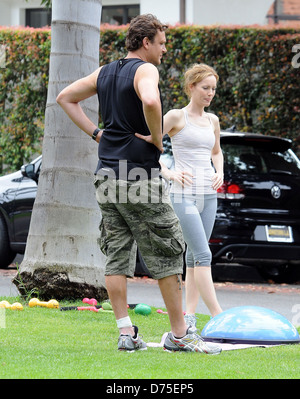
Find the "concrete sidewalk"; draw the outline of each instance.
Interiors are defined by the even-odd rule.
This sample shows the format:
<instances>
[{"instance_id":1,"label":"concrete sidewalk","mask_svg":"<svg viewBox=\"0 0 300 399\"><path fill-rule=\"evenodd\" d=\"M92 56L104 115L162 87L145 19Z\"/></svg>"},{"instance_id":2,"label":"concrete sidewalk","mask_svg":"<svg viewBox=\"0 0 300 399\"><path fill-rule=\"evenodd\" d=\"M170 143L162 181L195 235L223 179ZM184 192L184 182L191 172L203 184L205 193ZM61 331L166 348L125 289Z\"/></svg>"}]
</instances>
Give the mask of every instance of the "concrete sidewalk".
<instances>
[{"instance_id":1,"label":"concrete sidewalk","mask_svg":"<svg viewBox=\"0 0 300 399\"><path fill-rule=\"evenodd\" d=\"M16 274L16 272L12 274L13 273L7 274L2 274L5 272L1 271L0 274L0 297L5 296L5 297L12 296L18 296L19 294L19 292L17 288L12 282L12 280Z\"/></svg>"}]
</instances>

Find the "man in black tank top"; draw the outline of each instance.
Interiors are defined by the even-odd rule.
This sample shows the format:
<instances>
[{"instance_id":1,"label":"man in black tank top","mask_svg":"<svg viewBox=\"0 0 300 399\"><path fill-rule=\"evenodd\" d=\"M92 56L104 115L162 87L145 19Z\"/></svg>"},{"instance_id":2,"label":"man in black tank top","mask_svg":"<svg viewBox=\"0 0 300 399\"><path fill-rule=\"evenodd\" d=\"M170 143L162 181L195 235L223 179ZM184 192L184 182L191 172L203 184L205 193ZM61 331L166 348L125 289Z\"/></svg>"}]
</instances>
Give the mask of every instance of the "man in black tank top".
<instances>
[{"instance_id":1,"label":"man in black tank top","mask_svg":"<svg viewBox=\"0 0 300 399\"><path fill-rule=\"evenodd\" d=\"M144 116L143 105L134 88L134 79L138 68L146 63L138 58L126 58L111 63L102 67L97 80L97 92L99 100L100 112L105 129L101 137L101 144L98 149L99 159L97 170L104 169L100 174L106 174L107 169L112 169L117 179L130 180L130 171L135 168L143 168L145 171L145 177L150 178L159 175L160 163L159 165L160 150L152 144L142 141L135 136L136 131L146 136L151 134ZM127 160L127 169L121 170L123 163L119 162L123 160Z\"/></svg>"},{"instance_id":2,"label":"man in black tank top","mask_svg":"<svg viewBox=\"0 0 300 399\"><path fill-rule=\"evenodd\" d=\"M94 73L70 85L59 94L57 101L73 121L86 133L99 143L99 161L97 166L95 183L96 195L102 214L99 243L102 251L106 256L105 282L120 333L118 343L118 350L128 350L147 349L146 343L139 338L137 326L132 325L127 308L127 277L133 277L135 271L137 246L153 278L157 279L168 311L172 332L168 336L166 349L205 352L209 350L202 350L200 336L184 338L188 332L183 316L180 274L183 268L183 253L185 248L181 228L159 174L159 155L163 151L162 140L162 104L160 96L158 67L166 50L166 26L150 14L137 16L132 20L127 33L126 44L128 53L125 58L100 67ZM104 126L103 130L98 129L84 113L79 102L95 94L98 95L101 116ZM136 138L135 132L152 138L147 141ZM195 343L197 350L190 345L191 339Z\"/></svg>"}]
</instances>

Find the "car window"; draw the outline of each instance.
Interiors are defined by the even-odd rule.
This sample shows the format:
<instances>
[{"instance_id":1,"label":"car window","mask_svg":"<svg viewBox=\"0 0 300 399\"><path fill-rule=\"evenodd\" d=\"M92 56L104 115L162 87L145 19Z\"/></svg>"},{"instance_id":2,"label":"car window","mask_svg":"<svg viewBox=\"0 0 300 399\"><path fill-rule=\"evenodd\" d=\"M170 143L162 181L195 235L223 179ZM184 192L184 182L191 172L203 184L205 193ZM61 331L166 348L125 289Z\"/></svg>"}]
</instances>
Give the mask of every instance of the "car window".
<instances>
[{"instance_id":1,"label":"car window","mask_svg":"<svg viewBox=\"0 0 300 399\"><path fill-rule=\"evenodd\" d=\"M252 174L255 173L261 174L270 173L283 173L295 175L300 175L300 164L299 162L291 150L281 152L279 151L269 151L265 148L257 148L253 146L245 145L235 145L231 143L223 143L222 148L226 167L229 172L236 173Z\"/></svg>"}]
</instances>

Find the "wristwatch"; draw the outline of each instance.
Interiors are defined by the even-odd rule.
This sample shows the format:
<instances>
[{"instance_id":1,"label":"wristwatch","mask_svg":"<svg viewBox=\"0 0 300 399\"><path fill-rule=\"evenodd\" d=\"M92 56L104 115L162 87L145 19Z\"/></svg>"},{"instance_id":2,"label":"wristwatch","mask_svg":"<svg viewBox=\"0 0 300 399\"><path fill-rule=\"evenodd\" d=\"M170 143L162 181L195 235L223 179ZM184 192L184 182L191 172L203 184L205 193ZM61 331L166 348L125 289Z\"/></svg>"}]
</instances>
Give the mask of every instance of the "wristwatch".
<instances>
[{"instance_id":1,"label":"wristwatch","mask_svg":"<svg viewBox=\"0 0 300 399\"><path fill-rule=\"evenodd\" d=\"M101 129L97 128L96 128L93 133L92 135L92 139L95 140L96 140L98 134Z\"/></svg>"}]
</instances>

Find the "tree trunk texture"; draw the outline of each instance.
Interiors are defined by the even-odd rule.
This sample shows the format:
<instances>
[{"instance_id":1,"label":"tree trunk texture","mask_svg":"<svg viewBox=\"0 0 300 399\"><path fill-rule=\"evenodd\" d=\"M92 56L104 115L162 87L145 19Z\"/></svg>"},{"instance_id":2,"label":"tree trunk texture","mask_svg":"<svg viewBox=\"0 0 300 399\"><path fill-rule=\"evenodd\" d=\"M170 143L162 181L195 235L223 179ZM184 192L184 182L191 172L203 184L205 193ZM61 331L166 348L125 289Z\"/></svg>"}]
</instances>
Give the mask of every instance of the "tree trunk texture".
<instances>
[{"instance_id":1,"label":"tree trunk texture","mask_svg":"<svg viewBox=\"0 0 300 399\"><path fill-rule=\"evenodd\" d=\"M94 297L100 301L107 298L104 276L105 259L97 244L101 214L96 200L93 182L93 174L97 164L97 143L77 128L56 102L56 97L61 90L72 82L93 72L99 65L100 24L102 7L102 0L52 0L51 49L48 94L45 116L45 131L43 145L42 169L39 180L37 195L34 205L24 259L20 266L20 272L13 281L23 296L34 289L41 298L51 299ZM82 106L89 117L98 125L98 101L96 96L83 102Z\"/></svg>"}]
</instances>

